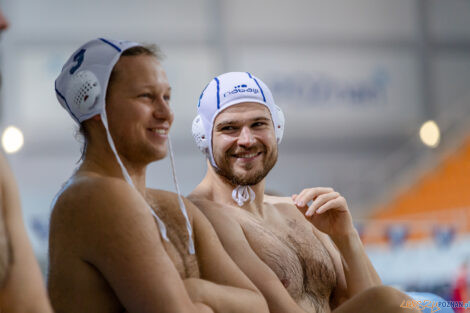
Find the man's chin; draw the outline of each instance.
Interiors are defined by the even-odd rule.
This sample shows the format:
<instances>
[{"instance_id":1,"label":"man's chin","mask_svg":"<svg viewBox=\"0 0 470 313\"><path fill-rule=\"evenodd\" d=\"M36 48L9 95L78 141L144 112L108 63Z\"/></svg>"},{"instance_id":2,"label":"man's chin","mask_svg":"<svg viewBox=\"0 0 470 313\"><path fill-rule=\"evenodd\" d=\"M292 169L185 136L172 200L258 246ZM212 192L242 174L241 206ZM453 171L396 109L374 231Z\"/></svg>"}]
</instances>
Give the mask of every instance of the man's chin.
<instances>
[{"instance_id":1,"label":"man's chin","mask_svg":"<svg viewBox=\"0 0 470 313\"><path fill-rule=\"evenodd\" d=\"M167 155L167 151L162 152L158 153L155 156L155 161L158 161L164 159Z\"/></svg>"},{"instance_id":2,"label":"man's chin","mask_svg":"<svg viewBox=\"0 0 470 313\"><path fill-rule=\"evenodd\" d=\"M164 149L160 150L152 151L152 153L148 155L148 159L151 161L148 163L159 161L165 158L166 157L168 152L167 149Z\"/></svg>"},{"instance_id":3,"label":"man's chin","mask_svg":"<svg viewBox=\"0 0 470 313\"><path fill-rule=\"evenodd\" d=\"M238 186L239 185L255 185L259 183L264 177L264 176L261 171L257 170L238 170L232 172L232 182L236 182Z\"/></svg>"},{"instance_id":4,"label":"man's chin","mask_svg":"<svg viewBox=\"0 0 470 313\"><path fill-rule=\"evenodd\" d=\"M234 167L236 168L232 168L231 174L235 177L244 179L253 175L254 172L258 172L258 169L253 167L249 168L243 167L244 168Z\"/></svg>"}]
</instances>

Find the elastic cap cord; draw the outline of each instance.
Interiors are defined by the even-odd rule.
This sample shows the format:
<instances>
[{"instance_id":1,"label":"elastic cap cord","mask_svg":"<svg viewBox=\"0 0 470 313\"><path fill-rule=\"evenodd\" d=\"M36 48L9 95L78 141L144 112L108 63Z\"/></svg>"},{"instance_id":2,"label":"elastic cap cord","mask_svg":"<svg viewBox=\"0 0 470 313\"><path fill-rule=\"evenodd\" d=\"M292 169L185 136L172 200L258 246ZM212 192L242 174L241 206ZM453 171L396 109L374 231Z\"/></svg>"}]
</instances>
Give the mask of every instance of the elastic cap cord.
<instances>
[{"instance_id":1,"label":"elastic cap cord","mask_svg":"<svg viewBox=\"0 0 470 313\"><path fill-rule=\"evenodd\" d=\"M121 168L123 176L128 183L135 189L135 186L120 158L119 157L109 130L107 118L105 112L100 114L102 122L105 128L107 135L108 142ZM165 224L161 220L150 206L144 199L145 202L151 213L157 221L158 226L161 234L165 241L169 241Z\"/></svg>"},{"instance_id":2,"label":"elastic cap cord","mask_svg":"<svg viewBox=\"0 0 470 313\"><path fill-rule=\"evenodd\" d=\"M168 136L168 146L169 150L171 167L173 179L177 194L179 203L180 209L186 220L186 226L189 237L189 253L191 254L195 254L195 249L193 240L192 235L192 229L187 212L184 202L182 198L179 186L176 175L174 160L174 156L171 141L170 136Z\"/></svg>"}]
</instances>

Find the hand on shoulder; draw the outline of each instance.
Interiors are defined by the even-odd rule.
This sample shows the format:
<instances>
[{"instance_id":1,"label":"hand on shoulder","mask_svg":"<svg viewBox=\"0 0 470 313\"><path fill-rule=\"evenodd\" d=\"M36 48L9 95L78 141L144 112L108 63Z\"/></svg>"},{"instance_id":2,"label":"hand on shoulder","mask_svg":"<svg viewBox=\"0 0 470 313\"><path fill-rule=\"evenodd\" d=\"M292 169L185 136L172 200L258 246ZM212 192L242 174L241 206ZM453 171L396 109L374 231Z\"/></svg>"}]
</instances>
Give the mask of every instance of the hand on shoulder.
<instances>
[{"instance_id":1,"label":"hand on shoulder","mask_svg":"<svg viewBox=\"0 0 470 313\"><path fill-rule=\"evenodd\" d=\"M341 236L350 234L354 229L351 216L346 199L342 195L331 188L327 187L315 187L313 188L307 188L303 190L298 194L292 195L292 199L299 211L319 230L331 236Z\"/></svg>"}]
</instances>

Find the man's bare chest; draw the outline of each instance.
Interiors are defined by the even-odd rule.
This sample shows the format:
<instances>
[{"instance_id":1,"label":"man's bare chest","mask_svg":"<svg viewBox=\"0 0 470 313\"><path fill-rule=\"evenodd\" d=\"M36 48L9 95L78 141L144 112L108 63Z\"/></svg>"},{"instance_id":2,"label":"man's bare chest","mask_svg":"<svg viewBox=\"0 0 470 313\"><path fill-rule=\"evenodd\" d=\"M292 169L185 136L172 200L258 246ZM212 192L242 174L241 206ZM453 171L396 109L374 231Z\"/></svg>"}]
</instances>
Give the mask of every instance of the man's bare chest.
<instances>
[{"instance_id":1,"label":"man's bare chest","mask_svg":"<svg viewBox=\"0 0 470 313\"><path fill-rule=\"evenodd\" d=\"M293 218L279 218L263 220L253 218L249 213L238 217L250 244L259 257L274 271L293 298L297 300L307 297L316 302L328 302L330 294L336 283L336 277L331 257L320 240L311 230L307 221L300 221Z\"/></svg>"},{"instance_id":2,"label":"man's bare chest","mask_svg":"<svg viewBox=\"0 0 470 313\"><path fill-rule=\"evenodd\" d=\"M166 251L182 278L199 277L199 270L196 255L190 254L188 249L189 235L186 228L186 222L182 213L177 210L172 211L163 209L156 209L156 213L166 226L169 241L163 240L163 244Z\"/></svg>"}]
</instances>

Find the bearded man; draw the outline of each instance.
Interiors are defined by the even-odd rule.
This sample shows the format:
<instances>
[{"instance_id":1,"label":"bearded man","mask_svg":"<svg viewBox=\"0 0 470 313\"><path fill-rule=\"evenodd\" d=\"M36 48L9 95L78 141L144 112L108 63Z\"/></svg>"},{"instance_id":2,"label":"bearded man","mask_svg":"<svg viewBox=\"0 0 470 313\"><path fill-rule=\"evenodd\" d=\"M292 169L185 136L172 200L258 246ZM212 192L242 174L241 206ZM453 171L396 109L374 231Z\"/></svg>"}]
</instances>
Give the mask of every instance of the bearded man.
<instances>
[{"instance_id":1,"label":"bearded man","mask_svg":"<svg viewBox=\"0 0 470 313\"><path fill-rule=\"evenodd\" d=\"M199 99L198 114L193 123L193 134L198 147L207 155L208 167L206 175L189 197L209 218L228 253L265 296L271 312L400 312L407 309L399 308L402 301L410 298L395 289L381 285L381 281L365 252L352 220L345 198L332 189L322 187L305 189L289 198L265 196L265 178L277 161L278 149L284 131L284 116L280 108L276 106L269 88L258 78L246 72L229 72L215 78L206 86Z\"/></svg>"}]
</instances>

